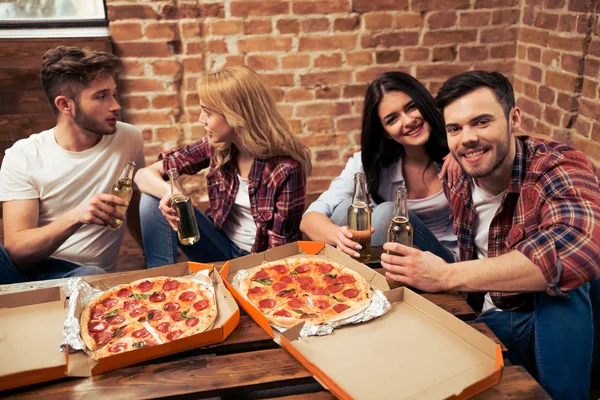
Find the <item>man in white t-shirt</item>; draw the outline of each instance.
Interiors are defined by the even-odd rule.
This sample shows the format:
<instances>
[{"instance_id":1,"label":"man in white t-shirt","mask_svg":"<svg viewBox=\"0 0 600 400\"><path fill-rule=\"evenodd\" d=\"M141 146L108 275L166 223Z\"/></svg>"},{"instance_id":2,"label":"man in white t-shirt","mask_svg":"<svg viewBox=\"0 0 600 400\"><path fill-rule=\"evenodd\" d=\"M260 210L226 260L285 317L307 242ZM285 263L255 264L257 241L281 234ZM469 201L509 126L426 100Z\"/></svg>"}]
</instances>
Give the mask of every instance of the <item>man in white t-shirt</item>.
<instances>
[{"instance_id":1,"label":"man in white t-shirt","mask_svg":"<svg viewBox=\"0 0 600 400\"><path fill-rule=\"evenodd\" d=\"M478 304L483 307L477 321L486 323L508 349L508 358L513 364L522 365L534 376L553 399L588 399L593 363L599 363L600 331L600 191L593 164L584 154L566 145L547 139L516 135L521 123L521 113L515 102L512 86L509 80L497 72L471 71L449 79L440 89L436 101L443 112L450 151L465 171L448 192L459 246L461 263L448 264L433 254L387 242L383 248L404 256L382 255L382 264L389 278L427 291L460 290L485 300Z\"/></svg>"},{"instance_id":2,"label":"man in white t-shirt","mask_svg":"<svg viewBox=\"0 0 600 400\"><path fill-rule=\"evenodd\" d=\"M116 99L116 86L114 77L121 67L120 59L109 53L61 46L50 50L44 55L41 73L42 86L58 121L54 128L18 141L6 152L0 171L0 201L3 207L4 247L0 247L0 284L97 274L115 270L124 230L117 222L126 221L134 238L141 244L138 207L139 195L137 189L129 202L109 193L113 184L117 182L127 161L134 161L139 169L144 166L143 139L140 131L132 126L118 121L121 108ZM117 210L116 206L129 206L125 215Z\"/></svg>"}]
</instances>

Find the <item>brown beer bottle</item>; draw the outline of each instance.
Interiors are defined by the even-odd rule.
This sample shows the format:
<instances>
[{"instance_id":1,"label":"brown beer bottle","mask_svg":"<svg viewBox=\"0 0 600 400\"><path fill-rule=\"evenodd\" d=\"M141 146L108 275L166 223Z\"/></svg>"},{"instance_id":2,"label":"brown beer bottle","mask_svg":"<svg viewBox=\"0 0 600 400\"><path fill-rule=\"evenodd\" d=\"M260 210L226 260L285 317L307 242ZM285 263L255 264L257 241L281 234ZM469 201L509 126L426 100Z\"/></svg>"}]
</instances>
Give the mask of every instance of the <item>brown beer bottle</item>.
<instances>
[{"instance_id":1,"label":"brown beer bottle","mask_svg":"<svg viewBox=\"0 0 600 400\"><path fill-rule=\"evenodd\" d=\"M175 168L169 169L167 173L170 179L171 187L171 206L175 211L179 219L177 225L178 231L177 231L179 242L184 245L192 245L200 240L200 235L191 199L187 196L179 179L179 173Z\"/></svg>"},{"instance_id":2,"label":"brown beer bottle","mask_svg":"<svg viewBox=\"0 0 600 400\"><path fill-rule=\"evenodd\" d=\"M393 218L388 226L387 235L387 241L392 242L399 243L407 246L412 247L413 243L413 229L412 225L409 221L409 218L407 206L407 199L408 195L405 187L399 187L396 192ZM393 252L388 251L388 255Z\"/></svg>"},{"instance_id":3,"label":"brown beer bottle","mask_svg":"<svg viewBox=\"0 0 600 400\"><path fill-rule=\"evenodd\" d=\"M352 203L348 210L348 227L353 237L351 239L360 244L362 248L359 252L359 256L358 260L363 263L367 261L371 258L371 208L370 210L366 186L366 178L364 173L359 172L354 174L354 191Z\"/></svg>"},{"instance_id":4,"label":"brown beer bottle","mask_svg":"<svg viewBox=\"0 0 600 400\"><path fill-rule=\"evenodd\" d=\"M136 164L132 161L127 161L117 182L112 186L110 194L114 195L129 202L132 196L132 189L133 175ZM127 207L121 206L115 206L115 203L108 202L107 204L113 207L116 207L116 210L126 215ZM114 230L119 229L123 224L123 220L117 219L116 218L117 228L114 228L109 225L106 225L109 229Z\"/></svg>"}]
</instances>

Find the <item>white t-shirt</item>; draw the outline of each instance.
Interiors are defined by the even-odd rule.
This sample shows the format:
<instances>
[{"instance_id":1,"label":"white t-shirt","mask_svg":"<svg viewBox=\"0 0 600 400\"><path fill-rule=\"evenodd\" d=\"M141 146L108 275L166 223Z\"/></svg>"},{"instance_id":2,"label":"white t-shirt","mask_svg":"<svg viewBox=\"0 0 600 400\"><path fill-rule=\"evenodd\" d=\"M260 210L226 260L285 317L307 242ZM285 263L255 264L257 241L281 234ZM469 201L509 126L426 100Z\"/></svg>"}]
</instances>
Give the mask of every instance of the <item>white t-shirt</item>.
<instances>
[{"instance_id":1,"label":"white t-shirt","mask_svg":"<svg viewBox=\"0 0 600 400\"><path fill-rule=\"evenodd\" d=\"M255 241L257 227L251 212L251 208L248 189L248 179L242 177L238 174L239 187L234 203L225 223L223 225L223 230L227 237L240 248L250 252Z\"/></svg>"},{"instance_id":2,"label":"white t-shirt","mask_svg":"<svg viewBox=\"0 0 600 400\"><path fill-rule=\"evenodd\" d=\"M475 209L475 218L473 222L473 229L475 236L474 241L476 254L479 259L488 258L488 251L489 231L491 223L497 211L501 204L505 191L497 195L493 195L486 192L480 188L472 181L472 198ZM489 294L490 293L486 293L482 310L482 313L488 310L492 309L500 311L493 303Z\"/></svg>"},{"instance_id":3,"label":"white t-shirt","mask_svg":"<svg viewBox=\"0 0 600 400\"><path fill-rule=\"evenodd\" d=\"M17 141L5 154L0 171L0 202L15 200L39 199L39 214L38 227L46 226L62 215L87 201L96 193L109 193L112 186L117 180L126 162L132 160L136 162L136 170L144 166L143 139L141 132L133 126L118 121L116 134L104 135L98 144L92 148L81 152L71 152L64 149L56 142L53 129L32 135L28 138ZM109 272L116 269L119 249L126 227L115 230L111 230L97 225L92 224L82 226L58 248L51 256L81 265L97 266Z\"/></svg>"}]
</instances>

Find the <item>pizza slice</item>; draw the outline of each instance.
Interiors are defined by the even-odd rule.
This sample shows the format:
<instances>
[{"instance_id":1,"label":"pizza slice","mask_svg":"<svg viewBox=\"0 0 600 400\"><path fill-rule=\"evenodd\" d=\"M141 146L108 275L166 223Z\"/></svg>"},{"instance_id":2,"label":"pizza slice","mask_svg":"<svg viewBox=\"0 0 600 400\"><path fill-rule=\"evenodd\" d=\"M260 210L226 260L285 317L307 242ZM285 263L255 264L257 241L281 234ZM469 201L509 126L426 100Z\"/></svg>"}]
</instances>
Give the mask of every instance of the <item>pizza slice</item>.
<instances>
[{"instance_id":1,"label":"pizza slice","mask_svg":"<svg viewBox=\"0 0 600 400\"><path fill-rule=\"evenodd\" d=\"M318 309L312 302L308 296L302 296L300 297L295 297L282 304L276 309L265 314L265 315L271 324L285 328L291 327L301 322L305 322L312 325L316 325L323 322Z\"/></svg>"},{"instance_id":2,"label":"pizza slice","mask_svg":"<svg viewBox=\"0 0 600 400\"><path fill-rule=\"evenodd\" d=\"M103 347L96 351L92 355L92 359L97 360L111 355L146 347L151 347L159 344L156 340L141 322L137 321L133 321L127 325L120 328L119 334L112 339Z\"/></svg>"}]
</instances>

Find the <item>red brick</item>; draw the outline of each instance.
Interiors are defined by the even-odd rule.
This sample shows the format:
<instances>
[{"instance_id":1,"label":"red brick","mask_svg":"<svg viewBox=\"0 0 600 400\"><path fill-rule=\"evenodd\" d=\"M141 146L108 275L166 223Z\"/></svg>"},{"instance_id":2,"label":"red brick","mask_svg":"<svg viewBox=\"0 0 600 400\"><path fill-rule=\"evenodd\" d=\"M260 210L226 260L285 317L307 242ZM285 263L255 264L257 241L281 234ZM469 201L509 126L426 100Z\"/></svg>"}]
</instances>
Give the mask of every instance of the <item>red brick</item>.
<instances>
[{"instance_id":1,"label":"red brick","mask_svg":"<svg viewBox=\"0 0 600 400\"><path fill-rule=\"evenodd\" d=\"M334 21L334 27L333 25L334 32L343 31L351 31L355 30L360 29L360 20L359 16L354 16L346 18L336 18Z\"/></svg>"},{"instance_id":2,"label":"red brick","mask_svg":"<svg viewBox=\"0 0 600 400\"><path fill-rule=\"evenodd\" d=\"M245 53L252 52L275 51L290 51L292 46L292 41L290 37L286 37L274 36L275 37L261 38L250 38L238 40L237 45L239 52Z\"/></svg>"},{"instance_id":3,"label":"red brick","mask_svg":"<svg viewBox=\"0 0 600 400\"><path fill-rule=\"evenodd\" d=\"M582 57L573 55L567 54L562 54L561 59L561 65L562 69L573 74L578 74L581 60L581 58Z\"/></svg>"},{"instance_id":4,"label":"red brick","mask_svg":"<svg viewBox=\"0 0 600 400\"><path fill-rule=\"evenodd\" d=\"M356 76L355 83L369 82L375 79L382 73L390 71L390 66L386 67L373 67L360 71L356 72ZM396 71L401 71L407 73L409 72L409 67L394 67L393 70ZM362 112L362 107L357 102L356 106L359 113Z\"/></svg>"},{"instance_id":5,"label":"red brick","mask_svg":"<svg viewBox=\"0 0 600 400\"><path fill-rule=\"evenodd\" d=\"M600 144L597 143L574 133L571 137L570 145L575 148L583 152L590 158L596 160L600 160Z\"/></svg>"},{"instance_id":6,"label":"red brick","mask_svg":"<svg viewBox=\"0 0 600 400\"><path fill-rule=\"evenodd\" d=\"M545 0L544 4L544 8L549 9L563 9L566 2L566 0Z\"/></svg>"},{"instance_id":7,"label":"red brick","mask_svg":"<svg viewBox=\"0 0 600 400\"><path fill-rule=\"evenodd\" d=\"M545 31L542 31L525 27L521 27L519 31L518 40L523 43L530 44L536 44L545 48L548 44L549 32Z\"/></svg>"},{"instance_id":8,"label":"red brick","mask_svg":"<svg viewBox=\"0 0 600 400\"><path fill-rule=\"evenodd\" d=\"M479 8L505 8L519 6L520 0L476 0L475 3L474 8L478 9Z\"/></svg>"},{"instance_id":9,"label":"red brick","mask_svg":"<svg viewBox=\"0 0 600 400\"><path fill-rule=\"evenodd\" d=\"M271 94L271 95L276 103L279 103L283 101L284 97L284 90L281 88L277 88L273 87L269 90Z\"/></svg>"},{"instance_id":10,"label":"red brick","mask_svg":"<svg viewBox=\"0 0 600 400\"><path fill-rule=\"evenodd\" d=\"M533 116L538 119L541 117L541 107L537 102L529 100L528 98L524 97L520 97L517 101L517 106L523 111Z\"/></svg>"},{"instance_id":11,"label":"red brick","mask_svg":"<svg viewBox=\"0 0 600 400\"><path fill-rule=\"evenodd\" d=\"M400 58L400 51L398 50L388 50L384 51L380 51L376 52L376 63L379 64L385 64L398 62Z\"/></svg>"},{"instance_id":12,"label":"red brick","mask_svg":"<svg viewBox=\"0 0 600 400\"><path fill-rule=\"evenodd\" d=\"M319 103L302 104L296 106L296 110L295 117L317 117L319 116L332 118L330 117L334 116L344 115L350 113L350 103L340 102L317 102Z\"/></svg>"},{"instance_id":13,"label":"red brick","mask_svg":"<svg viewBox=\"0 0 600 400\"><path fill-rule=\"evenodd\" d=\"M427 48L407 48L403 50L403 60L408 62L415 61L425 61L429 59L430 50Z\"/></svg>"},{"instance_id":14,"label":"red brick","mask_svg":"<svg viewBox=\"0 0 600 400\"><path fill-rule=\"evenodd\" d=\"M527 50L527 60L534 62L539 63L541 59L541 49L538 47L528 47Z\"/></svg>"},{"instance_id":15,"label":"red brick","mask_svg":"<svg viewBox=\"0 0 600 400\"><path fill-rule=\"evenodd\" d=\"M131 57L137 58L152 57L167 57L172 55L169 47L166 42L133 42L129 43L114 43L115 53L118 56L122 58Z\"/></svg>"},{"instance_id":16,"label":"red brick","mask_svg":"<svg viewBox=\"0 0 600 400\"><path fill-rule=\"evenodd\" d=\"M316 161L335 161L339 160L340 156L339 151L337 150L323 150L319 151L316 151L316 158L315 156Z\"/></svg>"},{"instance_id":17,"label":"red brick","mask_svg":"<svg viewBox=\"0 0 600 400\"><path fill-rule=\"evenodd\" d=\"M566 32L574 32L576 28L577 24L577 17L573 15L566 14L562 14L559 18L558 29L559 31Z\"/></svg>"},{"instance_id":18,"label":"red brick","mask_svg":"<svg viewBox=\"0 0 600 400\"><path fill-rule=\"evenodd\" d=\"M600 142L600 125L598 122L594 122L591 136L592 138L595 142Z\"/></svg>"},{"instance_id":19,"label":"red brick","mask_svg":"<svg viewBox=\"0 0 600 400\"><path fill-rule=\"evenodd\" d=\"M153 137L153 133L152 129L143 129L142 132L142 134L144 142L150 142L154 141Z\"/></svg>"},{"instance_id":20,"label":"red brick","mask_svg":"<svg viewBox=\"0 0 600 400\"><path fill-rule=\"evenodd\" d=\"M191 41L186 41L185 50L185 54L188 55L199 55L204 53L204 48L205 46L203 42Z\"/></svg>"},{"instance_id":21,"label":"red brick","mask_svg":"<svg viewBox=\"0 0 600 400\"><path fill-rule=\"evenodd\" d=\"M600 105L598 102L587 100L589 99L582 98L579 102L579 112L583 115L596 120L600 120Z\"/></svg>"},{"instance_id":22,"label":"red brick","mask_svg":"<svg viewBox=\"0 0 600 400\"><path fill-rule=\"evenodd\" d=\"M225 64L223 65L224 69L226 67L238 66L241 65L245 65L245 57L242 55L238 56L227 56L226 59Z\"/></svg>"},{"instance_id":23,"label":"red brick","mask_svg":"<svg viewBox=\"0 0 600 400\"><path fill-rule=\"evenodd\" d=\"M314 60L314 67L319 68L332 68L341 67L342 63L342 56L338 52L334 54L330 54L328 55L322 54Z\"/></svg>"},{"instance_id":24,"label":"red brick","mask_svg":"<svg viewBox=\"0 0 600 400\"><path fill-rule=\"evenodd\" d=\"M312 178L307 180L307 193L321 193L327 190L329 187L331 183L331 178L321 179L316 178L314 177L310 177Z\"/></svg>"},{"instance_id":25,"label":"red brick","mask_svg":"<svg viewBox=\"0 0 600 400\"><path fill-rule=\"evenodd\" d=\"M521 60L525 60L527 52L527 48L523 45L519 44L517 47L517 58Z\"/></svg>"},{"instance_id":26,"label":"red brick","mask_svg":"<svg viewBox=\"0 0 600 400\"><path fill-rule=\"evenodd\" d=\"M288 122L290 126L293 133L298 134L302 133L303 132L302 127L302 122L301 120L293 119L289 119L288 117Z\"/></svg>"},{"instance_id":27,"label":"red brick","mask_svg":"<svg viewBox=\"0 0 600 400\"><path fill-rule=\"evenodd\" d=\"M522 10L522 14L521 19L524 26L532 26L534 22L535 15L535 11L534 7L525 5Z\"/></svg>"},{"instance_id":28,"label":"red brick","mask_svg":"<svg viewBox=\"0 0 600 400\"><path fill-rule=\"evenodd\" d=\"M198 38L202 36L201 33L202 32L201 28L201 24L198 22L180 22L180 30L182 39Z\"/></svg>"},{"instance_id":29,"label":"red brick","mask_svg":"<svg viewBox=\"0 0 600 400\"><path fill-rule=\"evenodd\" d=\"M224 11L224 7L222 2L208 3L201 2L199 9L199 17L209 17L224 18L225 14Z\"/></svg>"},{"instance_id":30,"label":"red brick","mask_svg":"<svg viewBox=\"0 0 600 400\"><path fill-rule=\"evenodd\" d=\"M359 52L349 52L346 54L347 62L348 66L353 66L370 65L373 61L373 57L372 52L368 51L361 51Z\"/></svg>"},{"instance_id":31,"label":"red brick","mask_svg":"<svg viewBox=\"0 0 600 400\"><path fill-rule=\"evenodd\" d=\"M162 124L166 125L172 123L171 119L166 111L150 111L146 112L131 113L129 111L126 115L125 121L133 125L143 125Z\"/></svg>"},{"instance_id":32,"label":"red brick","mask_svg":"<svg viewBox=\"0 0 600 400\"><path fill-rule=\"evenodd\" d=\"M313 32L323 32L329 30L329 20L326 18L312 18L301 21L300 25L301 31L306 33Z\"/></svg>"},{"instance_id":33,"label":"red brick","mask_svg":"<svg viewBox=\"0 0 600 400\"><path fill-rule=\"evenodd\" d=\"M587 31L590 25L590 20L588 15L583 14L578 16L577 20L576 31L581 34L586 34ZM593 21L591 26L595 25Z\"/></svg>"},{"instance_id":34,"label":"red brick","mask_svg":"<svg viewBox=\"0 0 600 400\"><path fill-rule=\"evenodd\" d=\"M408 0L352 0L353 12L363 13L386 10L394 11L397 10L404 10L408 8Z\"/></svg>"},{"instance_id":35,"label":"red brick","mask_svg":"<svg viewBox=\"0 0 600 400\"><path fill-rule=\"evenodd\" d=\"M211 23L211 31L212 35L224 36L225 35L235 35L241 33L243 25L242 21L230 20L216 20Z\"/></svg>"},{"instance_id":36,"label":"red brick","mask_svg":"<svg viewBox=\"0 0 600 400\"><path fill-rule=\"evenodd\" d=\"M517 33L516 28L512 28L498 27L499 28L482 29L480 35L480 39L481 43L492 43L512 41L512 42L516 41Z\"/></svg>"},{"instance_id":37,"label":"red brick","mask_svg":"<svg viewBox=\"0 0 600 400\"><path fill-rule=\"evenodd\" d=\"M600 41L592 39L592 40L589 45L588 52L588 54L598 57L600 57Z\"/></svg>"},{"instance_id":38,"label":"red brick","mask_svg":"<svg viewBox=\"0 0 600 400\"><path fill-rule=\"evenodd\" d=\"M509 24L517 24L521 16L520 9L503 9L499 10L494 10L492 16L492 25Z\"/></svg>"},{"instance_id":39,"label":"red brick","mask_svg":"<svg viewBox=\"0 0 600 400\"><path fill-rule=\"evenodd\" d=\"M183 67L185 72L188 73L199 73L204 72L204 61L202 57L187 57L183 59Z\"/></svg>"},{"instance_id":40,"label":"red brick","mask_svg":"<svg viewBox=\"0 0 600 400\"><path fill-rule=\"evenodd\" d=\"M291 54L282 57L282 69L295 69L308 68L310 61L310 57L306 54Z\"/></svg>"},{"instance_id":41,"label":"red brick","mask_svg":"<svg viewBox=\"0 0 600 400\"><path fill-rule=\"evenodd\" d=\"M464 66L460 65L444 64L439 65L432 65L416 66L416 79L427 79L431 78L440 79L440 78L445 79L449 78L452 76L465 72L468 69Z\"/></svg>"},{"instance_id":42,"label":"red brick","mask_svg":"<svg viewBox=\"0 0 600 400\"><path fill-rule=\"evenodd\" d=\"M423 16L419 13L414 13L404 12L395 16L394 23L394 27L398 29L402 29L421 28L424 23Z\"/></svg>"},{"instance_id":43,"label":"red brick","mask_svg":"<svg viewBox=\"0 0 600 400\"><path fill-rule=\"evenodd\" d=\"M539 28L551 30L556 30L558 26L559 15L541 12L537 12L535 19L534 26Z\"/></svg>"},{"instance_id":44,"label":"red brick","mask_svg":"<svg viewBox=\"0 0 600 400\"><path fill-rule=\"evenodd\" d=\"M464 12L461 12L459 16L459 25L461 28L470 27L474 27L485 26L489 24L490 20L491 13L488 11L468 11Z\"/></svg>"},{"instance_id":45,"label":"red brick","mask_svg":"<svg viewBox=\"0 0 600 400\"><path fill-rule=\"evenodd\" d=\"M456 59L457 53L455 46L449 46L445 47L437 47L433 48L432 59L433 62L444 61L452 61Z\"/></svg>"},{"instance_id":46,"label":"red brick","mask_svg":"<svg viewBox=\"0 0 600 400\"><path fill-rule=\"evenodd\" d=\"M211 40L206 42L206 50L210 53L219 53L221 54L228 53L228 48L227 43L223 40Z\"/></svg>"},{"instance_id":47,"label":"red brick","mask_svg":"<svg viewBox=\"0 0 600 400\"><path fill-rule=\"evenodd\" d=\"M186 107L199 107L200 105L199 98L197 93L191 92L193 93L189 93L186 95L185 104Z\"/></svg>"},{"instance_id":48,"label":"red brick","mask_svg":"<svg viewBox=\"0 0 600 400\"><path fill-rule=\"evenodd\" d=\"M568 0L568 11L573 12L587 12L591 11L590 8L590 2L589 0L583 1L585 0Z\"/></svg>"},{"instance_id":49,"label":"red brick","mask_svg":"<svg viewBox=\"0 0 600 400\"><path fill-rule=\"evenodd\" d=\"M466 30L451 30L445 31L425 32L423 36L423 45L428 46L449 44L468 43L475 42L477 38L477 30L471 29Z\"/></svg>"},{"instance_id":50,"label":"red brick","mask_svg":"<svg viewBox=\"0 0 600 400\"><path fill-rule=\"evenodd\" d=\"M400 46L410 46L417 45L419 41L419 32L405 31L400 32L380 33L362 35L361 40L361 46L364 48L371 48L381 46L386 48Z\"/></svg>"},{"instance_id":51,"label":"red brick","mask_svg":"<svg viewBox=\"0 0 600 400\"><path fill-rule=\"evenodd\" d=\"M284 100L287 102L293 103L305 101L309 101L314 100L314 95L312 90L300 89L295 88L285 91L284 96Z\"/></svg>"},{"instance_id":52,"label":"red brick","mask_svg":"<svg viewBox=\"0 0 600 400\"><path fill-rule=\"evenodd\" d=\"M584 77L583 81L583 85L582 94L583 96L593 100L596 99L597 96L598 82L593 81L586 77Z\"/></svg>"},{"instance_id":53,"label":"red brick","mask_svg":"<svg viewBox=\"0 0 600 400\"><path fill-rule=\"evenodd\" d=\"M152 20L156 19L158 15L151 5L109 5L107 8L107 12L108 20L112 21L128 19L137 19Z\"/></svg>"},{"instance_id":54,"label":"red brick","mask_svg":"<svg viewBox=\"0 0 600 400\"><path fill-rule=\"evenodd\" d=\"M529 79L537 82L541 82L542 72L540 68L521 62L517 62L515 66L515 74Z\"/></svg>"},{"instance_id":55,"label":"red brick","mask_svg":"<svg viewBox=\"0 0 600 400\"><path fill-rule=\"evenodd\" d=\"M292 117L293 115L294 108L292 105L278 104L277 108L281 114L286 120Z\"/></svg>"},{"instance_id":56,"label":"red brick","mask_svg":"<svg viewBox=\"0 0 600 400\"><path fill-rule=\"evenodd\" d=\"M308 120L304 128L309 132L313 133L314 132L328 132L333 130L333 122L331 118L314 118Z\"/></svg>"},{"instance_id":57,"label":"red brick","mask_svg":"<svg viewBox=\"0 0 600 400\"><path fill-rule=\"evenodd\" d=\"M337 132L350 132L360 130L362 122L362 118L358 117L349 117L347 118L341 118L336 120L335 124L335 128Z\"/></svg>"},{"instance_id":58,"label":"red brick","mask_svg":"<svg viewBox=\"0 0 600 400\"><path fill-rule=\"evenodd\" d=\"M138 60L124 59L122 61L123 65L123 69L122 74L125 76L141 76L145 74L145 64Z\"/></svg>"},{"instance_id":59,"label":"red brick","mask_svg":"<svg viewBox=\"0 0 600 400\"><path fill-rule=\"evenodd\" d=\"M159 141L176 141L183 137L183 133L179 127L162 127L157 129L157 137Z\"/></svg>"},{"instance_id":60,"label":"red brick","mask_svg":"<svg viewBox=\"0 0 600 400\"><path fill-rule=\"evenodd\" d=\"M183 91L195 91L197 87L197 83L198 77L194 76L188 76L183 79Z\"/></svg>"},{"instance_id":61,"label":"red brick","mask_svg":"<svg viewBox=\"0 0 600 400\"><path fill-rule=\"evenodd\" d=\"M142 38L141 25L140 23L112 23L109 25L110 31L110 35L113 41L127 41L140 39Z\"/></svg>"},{"instance_id":62,"label":"red brick","mask_svg":"<svg viewBox=\"0 0 600 400\"><path fill-rule=\"evenodd\" d=\"M530 83L525 82L524 84L523 93L528 97L532 99L537 100L537 95L538 89L537 85Z\"/></svg>"},{"instance_id":63,"label":"red brick","mask_svg":"<svg viewBox=\"0 0 600 400\"><path fill-rule=\"evenodd\" d=\"M351 82L352 71L348 71L336 70L338 71L322 72L301 74L300 81L302 86L311 86L337 84L342 84L346 83Z\"/></svg>"},{"instance_id":64,"label":"red brick","mask_svg":"<svg viewBox=\"0 0 600 400\"><path fill-rule=\"evenodd\" d=\"M310 148L320 147L327 146L332 146L332 145L341 147L349 145L348 135L326 134L328 135L320 134L307 136L300 138L302 143ZM327 118L330 120L332 118Z\"/></svg>"},{"instance_id":65,"label":"red brick","mask_svg":"<svg viewBox=\"0 0 600 400\"><path fill-rule=\"evenodd\" d=\"M121 104L123 108L127 110L144 109L148 109L150 105L150 102L148 98L144 96L123 96L121 100Z\"/></svg>"},{"instance_id":66,"label":"red brick","mask_svg":"<svg viewBox=\"0 0 600 400\"><path fill-rule=\"evenodd\" d=\"M387 29L391 28L393 23L393 16L389 13L379 12L381 13L368 13L363 16L364 20L364 24L366 29L372 31Z\"/></svg>"},{"instance_id":67,"label":"red brick","mask_svg":"<svg viewBox=\"0 0 600 400\"><path fill-rule=\"evenodd\" d=\"M319 1L309 0L304 1L293 1L292 10L294 14L302 15L311 14L323 14L342 13L346 12L347 13L351 11L352 7L349 0L323 0Z\"/></svg>"},{"instance_id":68,"label":"red brick","mask_svg":"<svg viewBox=\"0 0 600 400\"><path fill-rule=\"evenodd\" d=\"M534 130L534 121L531 117L526 114L522 114L522 120L520 129L521 133L532 134L530 133L535 133Z\"/></svg>"},{"instance_id":69,"label":"red brick","mask_svg":"<svg viewBox=\"0 0 600 400\"><path fill-rule=\"evenodd\" d=\"M491 58L514 58L516 54L516 45L514 44L508 44L506 45L501 45L492 47L490 52Z\"/></svg>"},{"instance_id":70,"label":"red brick","mask_svg":"<svg viewBox=\"0 0 600 400\"><path fill-rule=\"evenodd\" d=\"M429 29L433 30L451 27L456 25L457 19L457 15L455 11L436 11L438 12L433 12L429 14L427 21Z\"/></svg>"},{"instance_id":71,"label":"red brick","mask_svg":"<svg viewBox=\"0 0 600 400\"><path fill-rule=\"evenodd\" d=\"M172 20L179 19L180 17L180 9L177 7L173 5L169 4L164 4L159 5L158 14L158 18L156 19L165 20Z\"/></svg>"},{"instance_id":72,"label":"red brick","mask_svg":"<svg viewBox=\"0 0 600 400\"><path fill-rule=\"evenodd\" d=\"M538 97L539 101L540 101L547 104L554 104L555 94L554 90L547 86L543 85L539 87L538 92Z\"/></svg>"},{"instance_id":73,"label":"red brick","mask_svg":"<svg viewBox=\"0 0 600 400\"><path fill-rule=\"evenodd\" d=\"M280 86L278 87L285 86L283 87L290 86L294 85L294 74L287 74L281 73L279 74L262 74L261 76L265 83L269 86Z\"/></svg>"},{"instance_id":74,"label":"red brick","mask_svg":"<svg viewBox=\"0 0 600 400\"><path fill-rule=\"evenodd\" d=\"M583 45L584 39L583 37L579 38L576 37L572 38L566 38L551 34L549 37L548 47L553 49L579 53L583 51Z\"/></svg>"},{"instance_id":75,"label":"red brick","mask_svg":"<svg viewBox=\"0 0 600 400\"><path fill-rule=\"evenodd\" d=\"M524 85L524 81L522 80L517 76L514 80L513 83L513 88L515 93L522 93L523 91Z\"/></svg>"},{"instance_id":76,"label":"red brick","mask_svg":"<svg viewBox=\"0 0 600 400\"><path fill-rule=\"evenodd\" d=\"M589 137L590 136L590 132L592 125L591 123L584 120L581 115L576 119L574 126L573 127L577 133L585 137Z\"/></svg>"},{"instance_id":77,"label":"red brick","mask_svg":"<svg viewBox=\"0 0 600 400\"><path fill-rule=\"evenodd\" d=\"M249 55L246 61L248 66L253 69L258 71L265 70L272 70L277 69L278 65L277 61L277 57L273 55Z\"/></svg>"},{"instance_id":78,"label":"red brick","mask_svg":"<svg viewBox=\"0 0 600 400\"><path fill-rule=\"evenodd\" d=\"M557 52L553 50L545 49L544 48L542 55L542 64L548 66L558 66L560 58L560 53Z\"/></svg>"},{"instance_id":79,"label":"red brick","mask_svg":"<svg viewBox=\"0 0 600 400\"><path fill-rule=\"evenodd\" d=\"M231 15L234 17L263 16L275 16L289 13L289 1L277 1L273 0L267 1L251 1L245 0L243 1L232 1L230 5Z\"/></svg>"},{"instance_id":80,"label":"red brick","mask_svg":"<svg viewBox=\"0 0 600 400\"><path fill-rule=\"evenodd\" d=\"M176 23L170 23L154 22L146 25L144 31L146 37L150 39L157 39L172 40L178 37L178 28Z\"/></svg>"},{"instance_id":81,"label":"red brick","mask_svg":"<svg viewBox=\"0 0 600 400\"><path fill-rule=\"evenodd\" d=\"M546 85L555 88L559 90L570 92L574 92L576 88L577 77L572 75L553 71L546 71L546 79L545 81Z\"/></svg>"},{"instance_id":82,"label":"red brick","mask_svg":"<svg viewBox=\"0 0 600 400\"><path fill-rule=\"evenodd\" d=\"M344 168L344 165L328 165L326 166L317 166L312 169L312 177L337 177L341 173Z\"/></svg>"},{"instance_id":83,"label":"red brick","mask_svg":"<svg viewBox=\"0 0 600 400\"><path fill-rule=\"evenodd\" d=\"M281 34L298 34L300 30L300 24L298 20L296 19L279 19L276 24L276 28L278 29Z\"/></svg>"},{"instance_id":84,"label":"red brick","mask_svg":"<svg viewBox=\"0 0 600 400\"><path fill-rule=\"evenodd\" d=\"M487 55L487 49L485 46L481 46L467 47L462 46L459 50L459 57L460 61L467 61L482 60L486 59Z\"/></svg>"},{"instance_id":85,"label":"red brick","mask_svg":"<svg viewBox=\"0 0 600 400\"><path fill-rule=\"evenodd\" d=\"M152 106L154 109L167 108L174 108L179 106L178 99L178 95L176 94L163 95L159 94L154 96L152 102Z\"/></svg>"},{"instance_id":86,"label":"red brick","mask_svg":"<svg viewBox=\"0 0 600 400\"><path fill-rule=\"evenodd\" d=\"M557 105L562 108L562 109L570 112L572 111L576 111L577 107L577 101L576 96L563 93L558 93L557 100Z\"/></svg>"},{"instance_id":87,"label":"red brick","mask_svg":"<svg viewBox=\"0 0 600 400\"><path fill-rule=\"evenodd\" d=\"M452 10L465 9L469 8L470 4L470 0L438 0L434 1L428 0L412 0L411 5L411 11L418 12L424 11L443 10ZM401 9L405 9L404 7Z\"/></svg>"},{"instance_id":88,"label":"red brick","mask_svg":"<svg viewBox=\"0 0 600 400\"><path fill-rule=\"evenodd\" d=\"M343 97L348 98L352 98L357 97L362 98L366 95L367 85L349 85L343 88Z\"/></svg>"},{"instance_id":89,"label":"red brick","mask_svg":"<svg viewBox=\"0 0 600 400\"><path fill-rule=\"evenodd\" d=\"M299 42L299 47L300 51L315 51L338 50L348 50L356 48L357 35L328 35L326 36L320 36L300 37Z\"/></svg>"},{"instance_id":90,"label":"red brick","mask_svg":"<svg viewBox=\"0 0 600 400\"><path fill-rule=\"evenodd\" d=\"M494 60L490 61L477 62L473 65L473 69L478 70L495 71L505 75L508 79L512 79L512 75L514 74L514 60Z\"/></svg>"},{"instance_id":91,"label":"red brick","mask_svg":"<svg viewBox=\"0 0 600 400\"><path fill-rule=\"evenodd\" d=\"M244 33L248 35L255 34L266 34L272 32L272 22L269 20L252 20L244 22Z\"/></svg>"},{"instance_id":92,"label":"red brick","mask_svg":"<svg viewBox=\"0 0 600 400\"><path fill-rule=\"evenodd\" d=\"M175 60L163 60L157 61L152 63L152 68L154 75L159 75L175 76L181 70L181 65L179 61Z\"/></svg>"}]
</instances>

